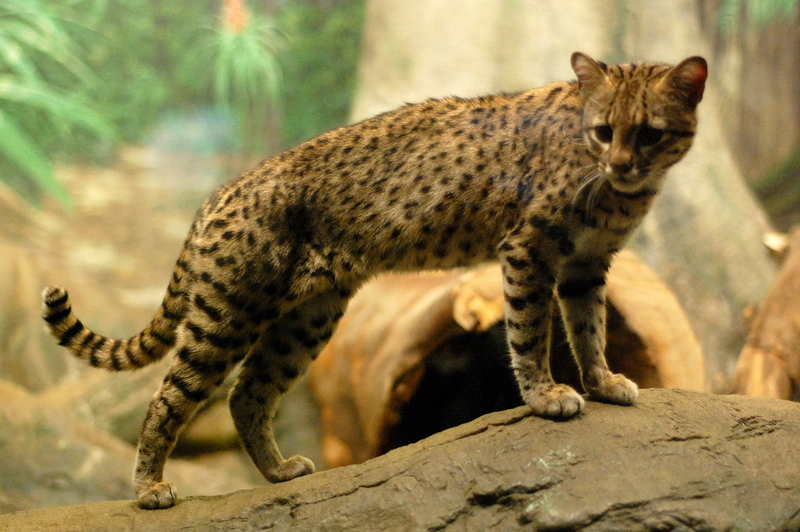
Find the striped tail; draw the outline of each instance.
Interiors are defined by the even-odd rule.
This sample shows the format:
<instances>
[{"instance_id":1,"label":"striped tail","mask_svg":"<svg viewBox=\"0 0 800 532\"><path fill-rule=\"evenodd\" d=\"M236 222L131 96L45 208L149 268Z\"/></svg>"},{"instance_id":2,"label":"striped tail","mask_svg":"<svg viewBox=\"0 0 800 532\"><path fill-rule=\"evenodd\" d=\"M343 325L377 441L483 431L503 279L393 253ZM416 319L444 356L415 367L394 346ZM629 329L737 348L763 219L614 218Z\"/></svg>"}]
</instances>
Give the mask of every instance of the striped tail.
<instances>
[{"instance_id":1,"label":"striped tail","mask_svg":"<svg viewBox=\"0 0 800 532\"><path fill-rule=\"evenodd\" d=\"M59 345L65 346L79 359L87 360L92 366L114 371L134 370L160 360L175 346L175 331L183 317L185 305L185 285L190 282L189 268L187 262L188 248L184 252L176 267L166 295L153 321L140 333L128 339L122 340L108 338L95 333L83 325L73 312L67 291L58 287L49 287L43 291L43 317L51 333L58 341Z\"/></svg>"}]
</instances>

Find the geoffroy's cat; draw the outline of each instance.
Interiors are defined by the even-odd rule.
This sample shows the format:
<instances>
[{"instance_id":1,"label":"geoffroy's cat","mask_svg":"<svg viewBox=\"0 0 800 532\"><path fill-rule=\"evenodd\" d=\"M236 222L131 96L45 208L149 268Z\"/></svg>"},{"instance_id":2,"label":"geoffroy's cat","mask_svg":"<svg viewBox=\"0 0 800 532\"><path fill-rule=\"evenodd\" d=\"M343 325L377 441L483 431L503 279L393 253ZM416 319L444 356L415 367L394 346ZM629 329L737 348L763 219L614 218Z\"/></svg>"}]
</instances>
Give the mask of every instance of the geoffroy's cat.
<instances>
[{"instance_id":1,"label":"geoffroy's cat","mask_svg":"<svg viewBox=\"0 0 800 532\"><path fill-rule=\"evenodd\" d=\"M511 362L524 401L540 416L565 419L580 412L584 400L573 388L553 382L549 367L550 332L556 301L589 397L625 406L634 402L638 387L622 375L610 373L605 358L605 279L611 260L646 213L660 189L666 170L683 158L692 144L707 73L706 61L693 56L674 67L654 62L608 66L576 51L571 60L578 81L554 83L525 92L470 99L452 98L426 101L325 133L273 158L216 191L203 205L192 225L162 303L153 321L139 334L123 341L95 334L74 317L66 290L54 286L44 291L44 318L59 343L93 365L115 371L137 369L174 352L173 364L151 404L141 433L134 482L141 508L164 508L175 504L176 490L162 478L165 463L181 430L200 405L239 363L243 366L230 397L231 412L245 448L266 478L276 483L315 471L312 462L300 455L283 459L270 428L278 399L316 357L330 337L353 292L368 278L380 272L461 267L499 258L504 276L506 323Z\"/></svg>"}]
</instances>

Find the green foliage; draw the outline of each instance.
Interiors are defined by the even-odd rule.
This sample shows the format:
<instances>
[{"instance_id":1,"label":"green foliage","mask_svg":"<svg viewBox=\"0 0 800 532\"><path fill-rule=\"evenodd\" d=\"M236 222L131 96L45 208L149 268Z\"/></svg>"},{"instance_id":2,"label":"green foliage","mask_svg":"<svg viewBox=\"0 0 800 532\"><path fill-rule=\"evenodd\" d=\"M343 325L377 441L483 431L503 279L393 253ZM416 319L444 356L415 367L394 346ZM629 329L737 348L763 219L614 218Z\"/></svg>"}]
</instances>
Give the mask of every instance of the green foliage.
<instances>
[{"instance_id":1,"label":"green foliage","mask_svg":"<svg viewBox=\"0 0 800 532\"><path fill-rule=\"evenodd\" d=\"M764 26L773 21L787 18L792 19L795 15L799 0L723 0L717 14L719 24L723 31L732 32L738 28L742 14L758 26Z\"/></svg>"},{"instance_id":2,"label":"green foliage","mask_svg":"<svg viewBox=\"0 0 800 532\"><path fill-rule=\"evenodd\" d=\"M275 24L270 18L250 11L243 19L241 28L230 27L231 22L223 20L212 26L204 28L192 42L182 66L183 77L188 87L198 95L207 94L210 87L215 103L231 114L240 125L241 145L246 153L256 153L264 150L263 125L269 118L269 113L278 101L282 87L282 75L276 54L283 44L283 38Z\"/></svg>"},{"instance_id":3,"label":"green foliage","mask_svg":"<svg viewBox=\"0 0 800 532\"><path fill-rule=\"evenodd\" d=\"M352 0L324 9L302 2L286 0L279 5L278 20L287 37L288 44L279 57L284 70L285 98L281 122L281 133L285 147L292 145L347 122L350 106L356 86L360 41L365 12L365 0Z\"/></svg>"},{"instance_id":4,"label":"green foliage","mask_svg":"<svg viewBox=\"0 0 800 532\"><path fill-rule=\"evenodd\" d=\"M264 13L261 2L235 0L1 0L0 5L0 178L35 203L43 192L69 202L63 188L53 179L52 160L110 160L117 142L142 142L154 125L170 117L214 106L230 115L239 126L239 148L262 153L267 125L278 119L283 140L268 144L288 146L346 121L353 92L365 0L275 0L272 14ZM246 13L236 21L231 15L231 5Z\"/></svg>"},{"instance_id":5,"label":"green foliage","mask_svg":"<svg viewBox=\"0 0 800 532\"><path fill-rule=\"evenodd\" d=\"M71 26L72 33L85 51L85 60L97 77L98 82L89 87L88 96L97 110L119 127L121 141L136 142L171 108L190 108L204 101L186 88L178 76L181 61L197 28L210 25L220 1L176 0L50 0L48 4L66 20L82 21ZM86 150L86 139L78 139L76 145L68 146L71 152Z\"/></svg>"},{"instance_id":6,"label":"green foliage","mask_svg":"<svg viewBox=\"0 0 800 532\"><path fill-rule=\"evenodd\" d=\"M800 146L798 146L782 161L775 166L756 187L755 191L770 216L781 226L783 222L790 221L780 230L789 230L790 226L797 223L798 207L800 200Z\"/></svg>"},{"instance_id":7,"label":"green foliage","mask_svg":"<svg viewBox=\"0 0 800 532\"><path fill-rule=\"evenodd\" d=\"M80 58L76 44L63 29L63 22L43 8L38 0L5 0L0 7L0 157L0 179L31 201L36 202L43 193L49 193L66 206L70 204L68 196L62 186L55 180L48 155L48 145L39 141L41 130L48 130L50 136L66 138L78 127L100 138L112 138L114 133L110 123L86 104L79 91L69 87L82 87L94 80L91 72Z\"/></svg>"}]
</instances>

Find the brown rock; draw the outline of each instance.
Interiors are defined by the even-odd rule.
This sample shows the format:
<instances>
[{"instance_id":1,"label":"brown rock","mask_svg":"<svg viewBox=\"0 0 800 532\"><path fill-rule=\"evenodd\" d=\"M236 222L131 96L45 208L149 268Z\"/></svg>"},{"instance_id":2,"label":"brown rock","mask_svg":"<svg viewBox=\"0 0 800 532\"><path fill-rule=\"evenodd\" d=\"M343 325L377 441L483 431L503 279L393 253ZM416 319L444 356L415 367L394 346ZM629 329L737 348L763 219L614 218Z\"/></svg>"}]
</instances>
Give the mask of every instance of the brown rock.
<instances>
[{"instance_id":1,"label":"brown rock","mask_svg":"<svg viewBox=\"0 0 800 532\"><path fill-rule=\"evenodd\" d=\"M65 357L61 349L57 347L41 325L40 312L40 294L44 283L40 270L35 261L35 255L17 242L0 235L0 331L0 378L13 381L30 390L38 391L54 384L68 375L75 375L77 365ZM0 192L0 213L7 206Z\"/></svg>"},{"instance_id":2,"label":"brown rock","mask_svg":"<svg viewBox=\"0 0 800 532\"><path fill-rule=\"evenodd\" d=\"M132 473L135 451L134 447L87 424L65 409L57 408L29 393L20 386L0 380L0 513L44 507L114 499L125 499L133 496ZM181 460L169 460L166 474L173 478L184 494L216 494L258 485L245 478L237 478L224 471L208 468Z\"/></svg>"},{"instance_id":3,"label":"brown rock","mask_svg":"<svg viewBox=\"0 0 800 532\"><path fill-rule=\"evenodd\" d=\"M589 402L585 414L563 423L532 417L526 407L495 413L361 464L318 473L282 484L220 496L182 499L173 509L153 511L141 510L130 500L21 512L0 517L0 529L9 532L125 530L443 530L578 530L590 532L630 530L692 530L715 531L798 530L800 526L800 468L796 467L797 443L800 439L800 408L792 402L740 396L716 396L680 390L643 390L635 407L621 407Z\"/></svg>"}]
</instances>

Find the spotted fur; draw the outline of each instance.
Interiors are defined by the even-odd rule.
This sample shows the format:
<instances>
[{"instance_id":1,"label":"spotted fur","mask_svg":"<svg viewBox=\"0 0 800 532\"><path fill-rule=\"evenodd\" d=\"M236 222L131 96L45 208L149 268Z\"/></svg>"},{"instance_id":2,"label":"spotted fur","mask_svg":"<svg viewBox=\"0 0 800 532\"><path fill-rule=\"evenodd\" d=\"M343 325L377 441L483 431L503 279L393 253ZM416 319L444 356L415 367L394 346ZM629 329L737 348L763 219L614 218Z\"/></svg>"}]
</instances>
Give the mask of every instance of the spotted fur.
<instances>
[{"instance_id":1,"label":"spotted fur","mask_svg":"<svg viewBox=\"0 0 800 532\"><path fill-rule=\"evenodd\" d=\"M49 287L44 294L44 318L59 343L95 366L113 370L137 369L174 351L173 363L150 407L141 433L134 482L140 507L165 508L175 503L176 490L162 479L164 465L182 427L237 364L243 365L230 399L232 416L247 451L266 478L275 483L313 472L313 463L298 455L284 460L275 443L270 424L278 399L315 358L330 337L353 292L369 277L383 271L462 267L499 258L503 268L508 338L512 364L524 401L541 417L567 418L580 412L584 399L572 388L554 383L549 370L550 329L556 301L590 398L625 405L634 402L638 388L623 376L610 373L605 360L605 279L612 257L646 213L659 190L666 170L682 158L692 143L707 70L703 58L691 57L675 67L654 63L607 66L577 52L571 59L578 81L554 83L526 92L473 99L448 98L412 105L321 135L269 160L221 188L205 202L193 224L163 302L151 325L128 340L112 340L90 331L73 314L66 291Z\"/></svg>"}]
</instances>

